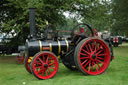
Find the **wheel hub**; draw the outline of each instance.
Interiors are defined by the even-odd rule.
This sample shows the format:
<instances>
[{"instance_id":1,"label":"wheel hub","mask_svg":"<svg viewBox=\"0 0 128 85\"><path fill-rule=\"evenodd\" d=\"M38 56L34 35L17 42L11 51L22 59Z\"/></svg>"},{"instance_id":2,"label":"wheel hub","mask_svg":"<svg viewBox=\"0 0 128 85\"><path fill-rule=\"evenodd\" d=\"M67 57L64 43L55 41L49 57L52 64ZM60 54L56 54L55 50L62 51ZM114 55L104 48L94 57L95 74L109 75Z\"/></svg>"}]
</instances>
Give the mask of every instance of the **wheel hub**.
<instances>
[{"instance_id":1,"label":"wheel hub","mask_svg":"<svg viewBox=\"0 0 128 85\"><path fill-rule=\"evenodd\" d=\"M95 59L96 57L96 55L94 53L92 56L92 59Z\"/></svg>"},{"instance_id":2,"label":"wheel hub","mask_svg":"<svg viewBox=\"0 0 128 85\"><path fill-rule=\"evenodd\" d=\"M48 64L44 64L44 67L47 68L48 66Z\"/></svg>"}]
</instances>

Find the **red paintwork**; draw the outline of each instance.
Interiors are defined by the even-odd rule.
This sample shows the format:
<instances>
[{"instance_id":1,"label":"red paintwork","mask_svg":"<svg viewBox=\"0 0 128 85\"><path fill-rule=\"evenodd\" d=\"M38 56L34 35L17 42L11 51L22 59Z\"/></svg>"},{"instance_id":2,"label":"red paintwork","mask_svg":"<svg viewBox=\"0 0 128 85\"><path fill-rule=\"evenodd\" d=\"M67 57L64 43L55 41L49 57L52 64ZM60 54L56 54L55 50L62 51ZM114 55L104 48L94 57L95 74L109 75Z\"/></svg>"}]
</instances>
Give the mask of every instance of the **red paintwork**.
<instances>
[{"instance_id":1,"label":"red paintwork","mask_svg":"<svg viewBox=\"0 0 128 85\"><path fill-rule=\"evenodd\" d=\"M114 55L113 57L112 55L112 60L115 59Z\"/></svg>"},{"instance_id":2,"label":"red paintwork","mask_svg":"<svg viewBox=\"0 0 128 85\"><path fill-rule=\"evenodd\" d=\"M32 66L33 69L32 69L35 75L40 79L48 79L54 76L56 73L58 69L58 62L56 56L54 56L54 55L50 53L45 52L43 53L42 53L36 56L36 58L34 60L34 64ZM46 64L47 67L45 67Z\"/></svg>"},{"instance_id":3,"label":"red paintwork","mask_svg":"<svg viewBox=\"0 0 128 85\"><path fill-rule=\"evenodd\" d=\"M84 43L80 49L79 54L79 61L80 65L84 71L88 74L93 75L97 75L103 73L107 68L109 64L110 60L110 55L109 48L107 46L102 40L98 39L92 39L88 40ZM96 56L93 56L94 55Z\"/></svg>"},{"instance_id":4,"label":"red paintwork","mask_svg":"<svg viewBox=\"0 0 128 85\"><path fill-rule=\"evenodd\" d=\"M93 28L94 36L98 36L98 32L95 28L94 30Z\"/></svg>"},{"instance_id":5,"label":"red paintwork","mask_svg":"<svg viewBox=\"0 0 128 85\"><path fill-rule=\"evenodd\" d=\"M23 64L25 56L16 56L16 60L17 64Z\"/></svg>"},{"instance_id":6,"label":"red paintwork","mask_svg":"<svg viewBox=\"0 0 128 85\"><path fill-rule=\"evenodd\" d=\"M113 38L114 43L115 42L118 42L118 38L116 37L117 38Z\"/></svg>"},{"instance_id":7,"label":"red paintwork","mask_svg":"<svg viewBox=\"0 0 128 85\"><path fill-rule=\"evenodd\" d=\"M49 47L43 47L43 50L49 50L51 48Z\"/></svg>"},{"instance_id":8,"label":"red paintwork","mask_svg":"<svg viewBox=\"0 0 128 85\"><path fill-rule=\"evenodd\" d=\"M81 33L85 32L84 28L80 28L80 33Z\"/></svg>"},{"instance_id":9,"label":"red paintwork","mask_svg":"<svg viewBox=\"0 0 128 85\"><path fill-rule=\"evenodd\" d=\"M29 61L28 63L28 59L29 59L28 57L25 63L26 63L25 66L26 64L26 68L31 74L30 63Z\"/></svg>"}]
</instances>

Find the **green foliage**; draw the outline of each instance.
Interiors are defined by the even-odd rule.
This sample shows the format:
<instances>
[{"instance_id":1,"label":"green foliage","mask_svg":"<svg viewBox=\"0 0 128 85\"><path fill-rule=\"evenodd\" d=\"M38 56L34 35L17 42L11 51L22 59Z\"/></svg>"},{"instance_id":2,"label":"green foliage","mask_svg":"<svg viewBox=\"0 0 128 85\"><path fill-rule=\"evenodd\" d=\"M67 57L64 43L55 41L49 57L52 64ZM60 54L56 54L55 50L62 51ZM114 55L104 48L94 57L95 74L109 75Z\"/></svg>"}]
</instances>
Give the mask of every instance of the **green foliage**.
<instances>
[{"instance_id":1,"label":"green foliage","mask_svg":"<svg viewBox=\"0 0 128 85\"><path fill-rule=\"evenodd\" d=\"M39 30L44 28L46 23L44 22L47 21L53 24L59 23L60 24L64 22L64 18L63 11L68 9L69 6L67 6L71 1L56 0L52 1L54 0L1 0L0 5L0 24L5 28L1 29L0 29L3 33L10 34L14 37L13 38L11 44L16 40L20 41L19 42L15 42L18 44L25 42L25 40L27 37L29 33L29 9L27 8L36 8L36 29ZM15 34L16 34L16 36L12 35Z\"/></svg>"},{"instance_id":2,"label":"green foliage","mask_svg":"<svg viewBox=\"0 0 128 85\"><path fill-rule=\"evenodd\" d=\"M112 24L111 19L112 14L111 11L111 5L110 1L102 0L78 0L71 5L71 9L69 10L68 10L70 14L71 15L72 15L69 19L73 20L72 19L76 20L76 22L79 22L86 23L90 25L94 28L95 28L99 31L108 30L110 30L111 26L111 22Z\"/></svg>"},{"instance_id":3,"label":"green foliage","mask_svg":"<svg viewBox=\"0 0 128 85\"><path fill-rule=\"evenodd\" d=\"M42 30L44 29L46 24L45 22L47 21L52 24L57 25L57 29L62 30L62 29L66 30L70 30L76 23L81 22L91 24L92 27L98 29L98 31L107 30L111 27L111 22L110 18L111 18L110 8L110 4L108 1L104 0L1 0L0 3L0 25L1 25L5 28L0 29L0 31L7 34L11 34L13 37L11 44L14 43L14 45L17 43L17 45L20 44L24 43L27 38L27 37L29 34L29 9L27 8L36 8L36 29L38 30ZM69 12L71 16L67 18L62 14L65 12ZM18 40L18 42L17 42L14 41Z\"/></svg>"},{"instance_id":4,"label":"green foliage","mask_svg":"<svg viewBox=\"0 0 128 85\"><path fill-rule=\"evenodd\" d=\"M65 23L60 25L59 23L57 24L56 25L56 30L61 31L67 31L65 32L58 32L58 35L61 36L65 37L66 36L70 36L71 34L71 32L74 26L76 26L78 24L78 20L77 22L76 18L69 17L71 18L66 18L65 21Z\"/></svg>"},{"instance_id":5,"label":"green foliage","mask_svg":"<svg viewBox=\"0 0 128 85\"><path fill-rule=\"evenodd\" d=\"M97 29L99 30L97 31L109 30L111 26L110 18L111 14L109 13L110 11L110 6L109 2L106 1L106 2L99 0L91 0L93 1L88 1L87 9L86 7L84 8L83 9L82 14L84 17L83 22L86 22L92 25L92 27L96 28Z\"/></svg>"},{"instance_id":6,"label":"green foliage","mask_svg":"<svg viewBox=\"0 0 128 85\"><path fill-rule=\"evenodd\" d=\"M115 33L118 33L128 36L128 29L127 31L128 27L128 20L127 16L128 18L128 13L127 8L128 10L128 4L127 6L128 2L127 0L113 0L113 11L112 9L113 17L112 15L113 19L113 31L115 31Z\"/></svg>"}]
</instances>

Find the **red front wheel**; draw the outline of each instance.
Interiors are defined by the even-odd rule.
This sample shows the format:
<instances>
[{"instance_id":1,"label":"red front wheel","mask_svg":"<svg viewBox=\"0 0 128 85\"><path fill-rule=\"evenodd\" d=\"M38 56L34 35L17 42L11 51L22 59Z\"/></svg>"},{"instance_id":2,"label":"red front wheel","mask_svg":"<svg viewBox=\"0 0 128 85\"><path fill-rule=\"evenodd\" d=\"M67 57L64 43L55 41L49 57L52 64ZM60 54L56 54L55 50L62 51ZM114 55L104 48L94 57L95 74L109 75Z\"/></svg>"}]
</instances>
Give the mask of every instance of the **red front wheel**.
<instances>
[{"instance_id":1,"label":"red front wheel","mask_svg":"<svg viewBox=\"0 0 128 85\"><path fill-rule=\"evenodd\" d=\"M30 57L26 56L24 60L24 65L26 70L31 74L30 65L30 63L33 57Z\"/></svg>"},{"instance_id":2,"label":"red front wheel","mask_svg":"<svg viewBox=\"0 0 128 85\"><path fill-rule=\"evenodd\" d=\"M87 74L92 75L97 75L103 73L107 68L109 64L111 58L110 57L110 53L109 48L106 43L102 40L98 38L89 38L82 40L77 46L75 51L75 55L74 57L75 63L78 69L79 68L83 73Z\"/></svg>"},{"instance_id":3,"label":"red front wheel","mask_svg":"<svg viewBox=\"0 0 128 85\"><path fill-rule=\"evenodd\" d=\"M31 70L34 75L35 76L39 79L48 79L53 77L53 75L54 77L56 73L57 73L59 65L57 58L52 52L44 51L45 52L40 52L36 54L32 60L31 65L30 63Z\"/></svg>"}]
</instances>

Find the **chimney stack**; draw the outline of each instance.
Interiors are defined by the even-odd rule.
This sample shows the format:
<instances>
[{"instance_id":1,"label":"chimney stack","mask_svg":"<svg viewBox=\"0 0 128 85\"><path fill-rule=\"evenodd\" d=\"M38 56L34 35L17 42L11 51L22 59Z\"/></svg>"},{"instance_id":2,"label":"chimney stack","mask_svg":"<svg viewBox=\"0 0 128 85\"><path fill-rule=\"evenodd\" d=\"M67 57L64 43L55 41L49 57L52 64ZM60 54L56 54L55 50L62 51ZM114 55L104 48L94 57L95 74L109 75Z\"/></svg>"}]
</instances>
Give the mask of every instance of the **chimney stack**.
<instances>
[{"instance_id":1,"label":"chimney stack","mask_svg":"<svg viewBox=\"0 0 128 85\"><path fill-rule=\"evenodd\" d=\"M35 8L29 8L30 12L29 10L30 23L30 37L32 40L36 40L36 34L35 21Z\"/></svg>"}]
</instances>

